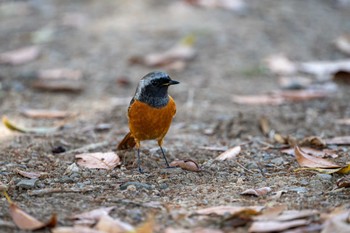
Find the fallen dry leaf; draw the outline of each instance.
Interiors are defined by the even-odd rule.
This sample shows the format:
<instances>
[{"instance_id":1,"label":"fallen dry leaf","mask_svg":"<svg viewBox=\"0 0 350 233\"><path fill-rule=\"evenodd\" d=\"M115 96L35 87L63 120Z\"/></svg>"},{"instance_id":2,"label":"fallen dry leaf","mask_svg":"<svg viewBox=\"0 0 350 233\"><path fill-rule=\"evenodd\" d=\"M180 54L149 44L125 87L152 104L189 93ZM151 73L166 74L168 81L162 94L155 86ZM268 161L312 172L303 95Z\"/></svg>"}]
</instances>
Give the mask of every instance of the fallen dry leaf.
<instances>
[{"instance_id":1,"label":"fallen dry leaf","mask_svg":"<svg viewBox=\"0 0 350 233\"><path fill-rule=\"evenodd\" d=\"M322 233L346 233L350 232L350 227L349 220L350 212L348 209L344 209L338 213L331 214L329 218L325 221Z\"/></svg>"},{"instance_id":2,"label":"fallen dry leaf","mask_svg":"<svg viewBox=\"0 0 350 233\"><path fill-rule=\"evenodd\" d=\"M304 167L313 168L340 168L340 166L334 163L324 159L308 155L308 154L303 151L297 146L295 146L294 151L294 152L296 159L300 166Z\"/></svg>"},{"instance_id":3,"label":"fallen dry leaf","mask_svg":"<svg viewBox=\"0 0 350 233\"><path fill-rule=\"evenodd\" d=\"M267 117L263 116L259 118L259 127L262 132L265 136L268 136L271 130L269 121Z\"/></svg>"},{"instance_id":4,"label":"fallen dry leaf","mask_svg":"<svg viewBox=\"0 0 350 233\"><path fill-rule=\"evenodd\" d=\"M339 124L350 125L350 118L345 118L347 119L340 119L336 120L336 123Z\"/></svg>"},{"instance_id":5,"label":"fallen dry leaf","mask_svg":"<svg viewBox=\"0 0 350 233\"><path fill-rule=\"evenodd\" d=\"M324 98L329 96L330 95L330 91L324 90L312 90L306 89L304 90L288 90L276 91L274 94L278 95L286 101L295 102L305 101L310 100Z\"/></svg>"},{"instance_id":6,"label":"fallen dry leaf","mask_svg":"<svg viewBox=\"0 0 350 233\"><path fill-rule=\"evenodd\" d=\"M118 219L114 219L108 215L105 215L101 216L98 222L94 228L102 232L109 233L122 233L134 231L134 227L127 223L123 222Z\"/></svg>"},{"instance_id":7,"label":"fallen dry leaf","mask_svg":"<svg viewBox=\"0 0 350 233\"><path fill-rule=\"evenodd\" d=\"M326 147L327 143L320 137L316 136L309 136L311 137L307 137L303 139L298 143L300 146L304 146L319 147Z\"/></svg>"},{"instance_id":8,"label":"fallen dry leaf","mask_svg":"<svg viewBox=\"0 0 350 233\"><path fill-rule=\"evenodd\" d=\"M197 228L189 230L190 229L177 228L173 228L169 227L165 229L164 233L224 233L224 232L218 229L204 228Z\"/></svg>"},{"instance_id":9,"label":"fallen dry leaf","mask_svg":"<svg viewBox=\"0 0 350 233\"><path fill-rule=\"evenodd\" d=\"M334 42L337 49L342 52L346 54L350 55L350 35L343 35L339 37L334 41L336 42Z\"/></svg>"},{"instance_id":10,"label":"fallen dry leaf","mask_svg":"<svg viewBox=\"0 0 350 233\"><path fill-rule=\"evenodd\" d=\"M213 206L215 207L211 207L198 210L194 213L201 215L213 215L211 214L219 215L223 216L221 215L229 214L233 216L235 215L239 215L241 213L250 213L251 216L256 215L260 213L264 207L262 206L248 206L244 207L240 206Z\"/></svg>"},{"instance_id":11,"label":"fallen dry leaf","mask_svg":"<svg viewBox=\"0 0 350 233\"><path fill-rule=\"evenodd\" d=\"M336 137L324 140L326 141L324 142L328 145L350 145L350 136L339 136L341 137Z\"/></svg>"},{"instance_id":12,"label":"fallen dry leaf","mask_svg":"<svg viewBox=\"0 0 350 233\"><path fill-rule=\"evenodd\" d=\"M279 232L292 228L309 224L310 222L309 220L299 219L301 220L296 220L284 222L278 221L259 221L253 222L248 231L251 232L262 233L275 232Z\"/></svg>"},{"instance_id":13,"label":"fallen dry leaf","mask_svg":"<svg viewBox=\"0 0 350 233\"><path fill-rule=\"evenodd\" d=\"M320 150L314 149L310 147L299 147L302 151L312 156L320 157L325 158L323 157L337 158L338 156L339 155L335 154L335 151L328 149L324 149ZM295 156L295 149L293 148L287 148L289 149L284 149L280 151L283 153L288 154L294 156Z\"/></svg>"},{"instance_id":14,"label":"fallen dry leaf","mask_svg":"<svg viewBox=\"0 0 350 233\"><path fill-rule=\"evenodd\" d=\"M109 214L112 210L116 208L115 206L111 206L109 207L103 207L85 212L84 213L76 214L70 217L70 219L72 219L76 221L85 220L93 222L91 223L93 224L100 220L100 218Z\"/></svg>"},{"instance_id":15,"label":"fallen dry leaf","mask_svg":"<svg viewBox=\"0 0 350 233\"><path fill-rule=\"evenodd\" d=\"M55 132L61 128L62 127L56 127L48 128L44 127L28 128L21 126L18 125L12 122L5 116L3 116L2 119L3 124L9 129L13 131L15 131L23 133L29 133L40 134L51 133Z\"/></svg>"},{"instance_id":16,"label":"fallen dry leaf","mask_svg":"<svg viewBox=\"0 0 350 233\"><path fill-rule=\"evenodd\" d=\"M50 220L46 223L44 223L36 219L19 208L16 204L12 203L10 203L10 207L9 208L10 214L14 222L20 229L25 230L36 230L41 229L47 227L54 227L57 223L57 219L55 214L53 214Z\"/></svg>"},{"instance_id":17,"label":"fallen dry leaf","mask_svg":"<svg viewBox=\"0 0 350 233\"><path fill-rule=\"evenodd\" d=\"M262 211L262 214L254 217L254 220L260 221L273 220L283 212L288 207L284 204L279 204L272 207L266 208Z\"/></svg>"},{"instance_id":18,"label":"fallen dry leaf","mask_svg":"<svg viewBox=\"0 0 350 233\"><path fill-rule=\"evenodd\" d=\"M130 58L129 61L132 64L141 64L150 67L161 67L176 70L178 71L183 69L186 63L191 60L196 56L196 51L193 47L194 42L195 38L192 36L187 36L179 43L165 52L157 53L150 54L145 56L135 56Z\"/></svg>"},{"instance_id":19,"label":"fallen dry leaf","mask_svg":"<svg viewBox=\"0 0 350 233\"><path fill-rule=\"evenodd\" d=\"M172 167L179 167L183 169L184 170L192 171L194 172L198 172L202 169L200 169L198 164L194 161L190 159L186 159L188 160L176 160L170 163L169 166Z\"/></svg>"},{"instance_id":20,"label":"fallen dry leaf","mask_svg":"<svg viewBox=\"0 0 350 233\"><path fill-rule=\"evenodd\" d=\"M96 153L89 153L79 154L75 156L78 165L89 168L97 168L110 170L114 168L118 165L120 164L120 159L118 155L116 153L112 152L102 153L103 152L98 152Z\"/></svg>"},{"instance_id":21,"label":"fallen dry leaf","mask_svg":"<svg viewBox=\"0 0 350 233\"><path fill-rule=\"evenodd\" d=\"M49 119L60 118L64 118L69 116L69 113L65 111L54 110L40 109L24 109L20 111L24 116L32 118L42 118Z\"/></svg>"},{"instance_id":22,"label":"fallen dry leaf","mask_svg":"<svg viewBox=\"0 0 350 233\"><path fill-rule=\"evenodd\" d=\"M79 92L83 90L84 89L83 84L81 81L63 79L61 80L52 79L54 80L43 79L39 79L32 84L32 87L41 90L56 92Z\"/></svg>"},{"instance_id":23,"label":"fallen dry leaf","mask_svg":"<svg viewBox=\"0 0 350 233\"><path fill-rule=\"evenodd\" d=\"M339 179L336 181L337 187L342 188L346 188L350 187L350 175L343 177Z\"/></svg>"},{"instance_id":24,"label":"fallen dry leaf","mask_svg":"<svg viewBox=\"0 0 350 233\"><path fill-rule=\"evenodd\" d=\"M98 230L90 228L85 226L81 226L77 225L78 226L68 227L58 227L51 229L51 232L54 233L105 233L107 232L102 232Z\"/></svg>"},{"instance_id":25,"label":"fallen dry leaf","mask_svg":"<svg viewBox=\"0 0 350 233\"><path fill-rule=\"evenodd\" d=\"M277 55L272 55L268 57L265 59L265 63L272 73L274 73L278 75L289 75L297 73L297 65L293 62L288 59L285 55L281 54L275 54Z\"/></svg>"},{"instance_id":26,"label":"fallen dry leaf","mask_svg":"<svg viewBox=\"0 0 350 233\"><path fill-rule=\"evenodd\" d=\"M248 189L242 192L241 195L250 195L259 196L263 196L270 192L271 192L272 189L269 187L261 187L263 188L253 189Z\"/></svg>"},{"instance_id":27,"label":"fallen dry leaf","mask_svg":"<svg viewBox=\"0 0 350 233\"><path fill-rule=\"evenodd\" d=\"M148 219L134 230L133 233L154 233L155 224L155 220L154 216L149 216Z\"/></svg>"},{"instance_id":28,"label":"fallen dry leaf","mask_svg":"<svg viewBox=\"0 0 350 233\"><path fill-rule=\"evenodd\" d=\"M236 146L232 148L231 148L226 151L222 153L217 157L216 156L215 160L219 160L223 161L227 160L231 160L237 157L237 156L240 152L241 151L241 147L240 146Z\"/></svg>"},{"instance_id":29,"label":"fallen dry leaf","mask_svg":"<svg viewBox=\"0 0 350 233\"><path fill-rule=\"evenodd\" d=\"M39 47L35 46L28 46L30 47L26 47L10 51L3 53L0 54L0 64L20 65L31 61L34 60L39 57L40 53L40 51Z\"/></svg>"},{"instance_id":30,"label":"fallen dry leaf","mask_svg":"<svg viewBox=\"0 0 350 233\"><path fill-rule=\"evenodd\" d=\"M284 103L285 103L285 99L280 96L279 96L267 94L263 95L236 95L232 96L232 100L233 102L238 104L253 105L280 105Z\"/></svg>"},{"instance_id":31,"label":"fallen dry leaf","mask_svg":"<svg viewBox=\"0 0 350 233\"><path fill-rule=\"evenodd\" d=\"M233 11L238 12L243 12L246 8L246 4L244 0L184 0L188 3L192 5L209 8L215 8L217 7Z\"/></svg>"},{"instance_id":32,"label":"fallen dry leaf","mask_svg":"<svg viewBox=\"0 0 350 233\"><path fill-rule=\"evenodd\" d=\"M54 80L64 79L69 80L78 80L82 79L83 75L82 71L78 70L74 70L65 68L57 68L55 69L39 70L37 74L37 78L41 79Z\"/></svg>"},{"instance_id":33,"label":"fallen dry leaf","mask_svg":"<svg viewBox=\"0 0 350 233\"><path fill-rule=\"evenodd\" d=\"M23 171L19 169L16 169L16 172L24 177L34 179L34 178L38 178L43 174L36 172L29 172Z\"/></svg>"}]
</instances>

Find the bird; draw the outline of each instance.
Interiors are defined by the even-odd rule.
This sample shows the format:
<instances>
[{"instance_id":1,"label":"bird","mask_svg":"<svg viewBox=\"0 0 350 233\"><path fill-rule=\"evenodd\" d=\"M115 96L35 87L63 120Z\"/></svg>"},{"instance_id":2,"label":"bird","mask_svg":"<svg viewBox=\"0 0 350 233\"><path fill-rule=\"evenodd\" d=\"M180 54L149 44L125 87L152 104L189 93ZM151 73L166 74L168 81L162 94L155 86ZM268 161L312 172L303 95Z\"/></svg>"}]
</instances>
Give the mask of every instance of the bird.
<instances>
[{"instance_id":1,"label":"bird","mask_svg":"<svg viewBox=\"0 0 350 233\"><path fill-rule=\"evenodd\" d=\"M129 131L117 147L117 150L124 150L136 147L137 151L138 167L139 172L143 173L141 166L140 151L141 141L152 140L156 140L159 146L167 167L170 168L169 164L162 147L163 143L163 140L169 129L176 112L176 104L173 98L168 93L169 86L179 84L180 82L171 79L167 73L160 71L154 71L145 75L139 82L134 95L130 102L127 113L128 119Z\"/></svg>"}]
</instances>

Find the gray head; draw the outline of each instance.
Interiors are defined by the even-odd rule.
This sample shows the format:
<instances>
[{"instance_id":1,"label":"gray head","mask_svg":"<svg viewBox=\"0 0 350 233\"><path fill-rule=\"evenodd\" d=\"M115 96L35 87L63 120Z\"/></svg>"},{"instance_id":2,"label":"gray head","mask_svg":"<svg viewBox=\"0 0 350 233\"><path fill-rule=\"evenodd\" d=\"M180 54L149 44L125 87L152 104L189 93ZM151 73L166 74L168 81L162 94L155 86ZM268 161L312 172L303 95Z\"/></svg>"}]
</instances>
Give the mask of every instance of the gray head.
<instances>
[{"instance_id":1,"label":"gray head","mask_svg":"<svg viewBox=\"0 0 350 233\"><path fill-rule=\"evenodd\" d=\"M153 107L159 108L164 106L168 103L169 99L168 92L168 87L171 85L179 84L179 82L171 79L167 73L156 71L157 72L152 72L143 77L140 81L137 88L134 98L140 101L148 104Z\"/></svg>"}]
</instances>

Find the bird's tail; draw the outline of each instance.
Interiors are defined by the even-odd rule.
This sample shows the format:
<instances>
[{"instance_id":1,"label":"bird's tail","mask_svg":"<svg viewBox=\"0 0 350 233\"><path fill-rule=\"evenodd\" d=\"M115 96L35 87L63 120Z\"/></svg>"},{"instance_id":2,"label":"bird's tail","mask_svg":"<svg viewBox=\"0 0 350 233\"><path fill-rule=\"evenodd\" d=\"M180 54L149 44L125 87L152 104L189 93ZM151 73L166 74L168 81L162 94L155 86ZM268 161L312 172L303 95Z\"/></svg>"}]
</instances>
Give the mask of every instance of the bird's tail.
<instances>
[{"instance_id":1,"label":"bird's tail","mask_svg":"<svg viewBox=\"0 0 350 233\"><path fill-rule=\"evenodd\" d=\"M122 150L131 149L135 147L136 143L135 139L131 134L129 131L128 135L127 133L121 142L120 142L117 148L117 150Z\"/></svg>"}]
</instances>

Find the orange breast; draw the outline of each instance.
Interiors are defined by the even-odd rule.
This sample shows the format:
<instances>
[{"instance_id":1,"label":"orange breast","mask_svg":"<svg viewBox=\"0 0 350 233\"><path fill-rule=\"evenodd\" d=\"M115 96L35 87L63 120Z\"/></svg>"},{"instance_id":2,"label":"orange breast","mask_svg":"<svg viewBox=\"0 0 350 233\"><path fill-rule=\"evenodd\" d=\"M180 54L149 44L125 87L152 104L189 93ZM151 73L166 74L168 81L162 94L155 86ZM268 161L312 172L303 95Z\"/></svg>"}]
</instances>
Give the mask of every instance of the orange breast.
<instances>
[{"instance_id":1,"label":"orange breast","mask_svg":"<svg viewBox=\"0 0 350 233\"><path fill-rule=\"evenodd\" d=\"M135 100L129 108L128 115L130 132L138 142L145 140L158 140L158 142L161 142L167 132L169 128L173 118L176 112L176 105L173 99L169 95L169 103L165 107L159 108L155 108L137 100Z\"/></svg>"}]
</instances>

